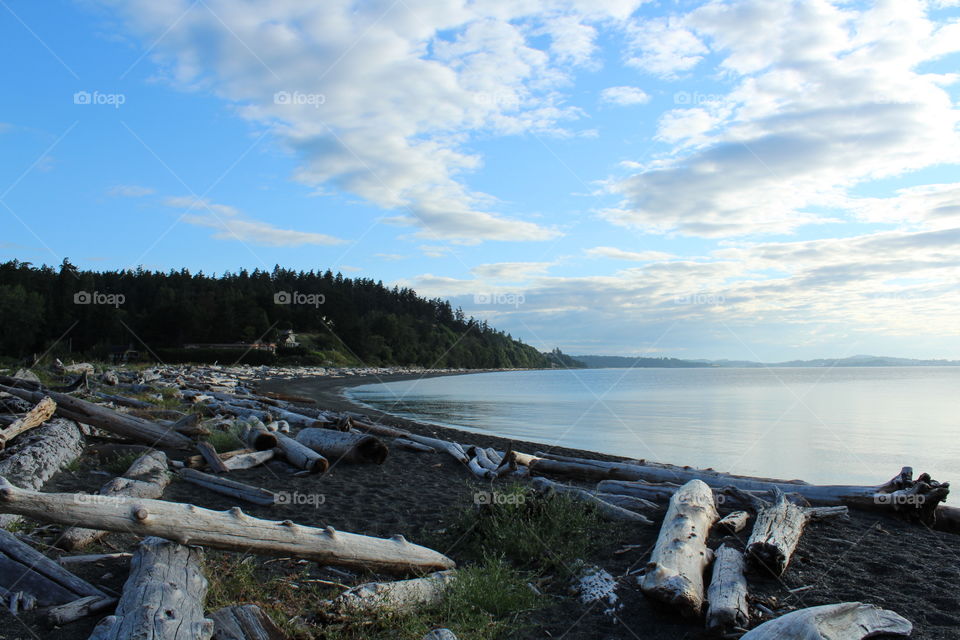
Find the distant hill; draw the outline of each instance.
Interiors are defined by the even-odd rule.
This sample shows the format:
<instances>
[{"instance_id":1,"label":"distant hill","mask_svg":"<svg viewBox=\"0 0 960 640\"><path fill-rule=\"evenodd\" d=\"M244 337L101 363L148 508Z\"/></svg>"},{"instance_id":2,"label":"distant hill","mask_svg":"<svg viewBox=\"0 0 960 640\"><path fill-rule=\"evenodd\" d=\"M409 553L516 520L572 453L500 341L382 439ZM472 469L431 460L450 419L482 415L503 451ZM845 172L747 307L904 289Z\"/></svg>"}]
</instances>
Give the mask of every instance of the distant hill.
<instances>
[{"instance_id":1,"label":"distant hill","mask_svg":"<svg viewBox=\"0 0 960 640\"><path fill-rule=\"evenodd\" d=\"M578 355L572 357L588 368L701 368L714 366L705 361L682 360L674 358L634 357L595 355Z\"/></svg>"}]
</instances>

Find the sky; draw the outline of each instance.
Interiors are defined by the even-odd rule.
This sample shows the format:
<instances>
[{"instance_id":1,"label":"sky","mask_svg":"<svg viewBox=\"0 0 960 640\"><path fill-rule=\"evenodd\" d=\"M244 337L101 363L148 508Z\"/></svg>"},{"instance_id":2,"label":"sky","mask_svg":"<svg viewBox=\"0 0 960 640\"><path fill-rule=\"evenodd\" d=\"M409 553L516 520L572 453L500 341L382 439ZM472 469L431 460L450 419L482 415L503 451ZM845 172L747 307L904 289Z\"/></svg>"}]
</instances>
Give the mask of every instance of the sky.
<instances>
[{"instance_id":1,"label":"sky","mask_svg":"<svg viewBox=\"0 0 960 640\"><path fill-rule=\"evenodd\" d=\"M427 297L439 297L539 348L565 352L775 361L860 354L960 359L960 0L799 1L483 0L273 0L0 0L0 259L57 265L65 258L89 269L187 269L211 274L282 267L335 271L408 287Z\"/></svg>"}]
</instances>

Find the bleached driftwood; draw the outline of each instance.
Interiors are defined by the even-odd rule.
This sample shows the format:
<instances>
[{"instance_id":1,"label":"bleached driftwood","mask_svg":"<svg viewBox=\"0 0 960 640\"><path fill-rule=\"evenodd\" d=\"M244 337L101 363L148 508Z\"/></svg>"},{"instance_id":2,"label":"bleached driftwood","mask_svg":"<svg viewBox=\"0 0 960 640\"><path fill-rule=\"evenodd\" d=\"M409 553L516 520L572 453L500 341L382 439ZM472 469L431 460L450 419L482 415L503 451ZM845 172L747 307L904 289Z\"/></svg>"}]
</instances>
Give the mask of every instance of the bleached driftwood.
<instances>
[{"instance_id":1,"label":"bleached driftwood","mask_svg":"<svg viewBox=\"0 0 960 640\"><path fill-rule=\"evenodd\" d=\"M166 455L160 451L152 451L136 459L122 477L114 478L102 486L97 496L85 496L84 500L93 501L108 499L112 496L124 496L138 498L160 498L171 480ZM74 527L69 527L64 532L57 544L67 550L80 549L98 540L107 534L107 531Z\"/></svg>"},{"instance_id":2,"label":"bleached driftwood","mask_svg":"<svg viewBox=\"0 0 960 640\"><path fill-rule=\"evenodd\" d=\"M286 640L286 637L267 614L256 605L252 604L224 607L211 614L210 618L214 621L214 630L212 640Z\"/></svg>"},{"instance_id":3,"label":"bleached driftwood","mask_svg":"<svg viewBox=\"0 0 960 640\"><path fill-rule=\"evenodd\" d=\"M276 434L278 443L278 450L282 453L286 460L296 467L314 473L325 473L329 467L329 462L325 457L294 439L282 434Z\"/></svg>"},{"instance_id":4,"label":"bleached driftwood","mask_svg":"<svg viewBox=\"0 0 960 640\"><path fill-rule=\"evenodd\" d=\"M55 418L43 426L37 428L15 441L2 453L3 458L0 462L0 476L5 476L20 486L33 489L39 488L63 467L79 457L83 452L83 437L76 423L62 418ZM0 514L0 529L20 519L16 516Z\"/></svg>"},{"instance_id":5,"label":"bleached driftwood","mask_svg":"<svg viewBox=\"0 0 960 640\"><path fill-rule=\"evenodd\" d=\"M220 476L208 474L189 468L184 468L177 472L179 477L190 483L218 493L263 506L271 506L275 504L277 499L276 494L265 489L255 487Z\"/></svg>"},{"instance_id":6,"label":"bleached driftwood","mask_svg":"<svg viewBox=\"0 0 960 640\"><path fill-rule=\"evenodd\" d=\"M802 508L788 501L785 495L780 494L774 503L762 504L746 547L746 555L751 565L765 570L780 576L788 565L806 525L812 519L846 515L847 507Z\"/></svg>"},{"instance_id":7,"label":"bleached driftwood","mask_svg":"<svg viewBox=\"0 0 960 640\"><path fill-rule=\"evenodd\" d=\"M81 565L112 560L128 560L133 554L125 552L117 552L113 553L92 554L69 556L61 556L57 561L63 566Z\"/></svg>"},{"instance_id":8,"label":"bleached driftwood","mask_svg":"<svg viewBox=\"0 0 960 640\"><path fill-rule=\"evenodd\" d=\"M50 396L57 404L56 414L64 418L101 428L108 431L144 442L150 445L174 448L186 448L192 443L189 439L166 426L117 412L111 409L64 394L45 390L32 384L36 390L31 390L30 386L24 388L18 380L0 375L0 390L32 402L40 402L44 396Z\"/></svg>"},{"instance_id":9,"label":"bleached driftwood","mask_svg":"<svg viewBox=\"0 0 960 640\"><path fill-rule=\"evenodd\" d=\"M717 523L717 527L722 527L731 532L736 533L744 529L749 519L749 513L746 511L735 511L721 518Z\"/></svg>"},{"instance_id":10,"label":"bleached driftwood","mask_svg":"<svg viewBox=\"0 0 960 640\"><path fill-rule=\"evenodd\" d=\"M419 443L402 437L394 438L393 444L398 447L406 450L421 453L436 453L436 449L430 446Z\"/></svg>"},{"instance_id":11,"label":"bleached driftwood","mask_svg":"<svg viewBox=\"0 0 960 640\"><path fill-rule=\"evenodd\" d=\"M216 450L210 442L206 441L201 441L196 444L197 449L210 469L217 473L225 473L229 472L229 468L225 466L223 461Z\"/></svg>"},{"instance_id":12,"label":"bleached driftwood","mask_svg":"<svg viewBox=\"0 0 960 640\"><path fill-rule=\"evenodd\" d=\"M463 447L457 443L412 433L407 431L380 424L376 424L356 419L351 419L351 424L361 430L387 437L403 438L446 452L463 464L468 464L470 459Z\"/></svg>"},{"instance_id":13,"label":"bleached driftwood","mask_svg":"<svg viewBox=\"0 0 960 640\"><path fill-rule=\"evenodd\" d=\"M706 626L708 630L725 635L745 628L749 622L749 609L747 599L747 584L744 574L745 563L742 552L723 544L716 552L710 585L707 592L708 608L706 616Z\"/></svg>"},{"instance_id":14,"label":"bleached driftwood","mask_svg":"<svg viewBox=\"0 0 960 640\"><path fill-rule=\"evenodd\" d=\"M543 477L533 478L532 484L535 489L544 493L553 492L561 493L572 497L577 500L585 503L596 509L597 513L606 520L644 524L653 524L652 520L643 515L627 509L604 501L591 492L575 487L560 484Z\"/></svg>"},{"instance_id":15,"label":"bleached driftwood","mask_svg":"<svg viewBox=\"0 0 960 640\"><path fill-rule=\"evenodd\" d=\"M277 446L277 437L263 422L254 417L247 420L245 424L241 427L240 437L247 445L257 451L271 450Z\"/></svg>"},{"instance_id":16,"label":"bleached driftwood","mask_svg":"<svg viewBox=\"0 0 960 640\"><path fill-rule=\"evenodd\" d=\"M391 582L374 582L362 584L352 588L332 600L321 606L327 616L332 618L379 610L387 610L398 611L435 603L439 601L455 577L456 573L448 570L433 573L425 577Z\"/></svg>"},{"instance_id":17,"label":"bleached driftwood","mask_svg":"<svg viewBox=\"0 0 960 640\"><path fill-rule=\"evenodd\" d=\"M193 505L156 500L119 497L104 504L83 504L74 493L42 493L15 487L0 476L0 512L19 514L38 520L165 538L184 544L269 555L292 556L328 564L395 572L438 570L453 568L454 562L440 553L408 542L401 536L385 539L337 531L329 527L321 529L296 524L290 521L277 522L254 518L235 508L220 513Z\"/></svg>"},{"instance_id":18,"label":"bleached driftwood","mask_svg":"<svg viewBox=\"0 0 960 640\"><path fill-rule=\"evenodd\" d=\"M21 591L29 594L42 606L64 604L86 596L106 597L105 593L88 583L18 539L15 535L0 528L0 587L9 592Z\"/></svg>"},{"instance_id":19,"label":"bleached driftwood","mask_svg":"<svg viewBox=\"0 0 960 640\"><path fill-rule=\"evenodd\" d=\"M351 432L345 432L327 429L311 428L301 430L296 436L297 441L319 453L328 459L348 462L382 464L388 456L388 449L384 443L375 436Z\"/></svg>"},{"instance_id":20,"label":"bleached driftwood","mask_svg":"<svg viewBox=\"0 0 960 640\"><path fill-rule=\"evenodd\" d=\"M637 512L648 510L656 510L662 508L658 504L652 501L637 497L618 494L597 492L595 495L600 499L614 505Z\"/></svg>"},{"instance_id":21,"label":"bleached driftwood","mask_svg":"<svg viewBox=\"0 0 960 640\"><path fill-rule=\"evenodd\" d=\"M676 606L684 615L700 615L704 600L703 572L712 557L706 543L710 528L719 517L715 507L712 493L706 484L698 480L692 480L677 490L671 499L657 542L640 583L642 591L649 597Z\"/></svg>"},{"instance_id":22,"label":"bleached driftwood","mask_svg":"<svg viewBox=\"0 0 960 640\"><path fill-rule=\"evenodd\" d=\"M848 602L800 609L760 625L741 637L741 640L782 640L790 638L801 640L859 640L885 634L908 637L912 632L912 624L900 615L873 605L856 602Z\"/></svg>"},{"instance_id":23,"label":"bleached driftwood","mask_svg":"<svg viewBox=\"0 0 960 640\"><path fill-rule=\"evenodd\" d=\"M41 401L34 406L30 411L21 418L16 420L0 432L0 450L3 450L8 442L17 436L29 430L41 425L53 416L56 409L56 404L50 397L44 397Z\"/></svg>"},{"instance_id":24,"label":"bleached driftwood","mask_svg":"<svg viewBox=\"0 0 960 640\"><path fill-rule=\"evenodd\" d=\"M101 597L95 596L86 596L65 604L50 607L44 612L48 620L53 626L62 626L86 617L102 613L114 607L119 602L117 598L106 596Z\"/></svg>"},{"instance_id":25,"label":"bleached driftwood","mask_svg":"<svg viewBox=\"0 0 960 640\"><path fill-rule=\"evenodd\" d=\"M89 640L125 640L133 638L145 640L207 640L213 635L213 621L205 618L203 603L208 587L208 583L201 570L202 551L156 537L149 537L142 541L131 562L131 569L115 613L103 619L93 630Z\"/></svg>"}]
</instances>

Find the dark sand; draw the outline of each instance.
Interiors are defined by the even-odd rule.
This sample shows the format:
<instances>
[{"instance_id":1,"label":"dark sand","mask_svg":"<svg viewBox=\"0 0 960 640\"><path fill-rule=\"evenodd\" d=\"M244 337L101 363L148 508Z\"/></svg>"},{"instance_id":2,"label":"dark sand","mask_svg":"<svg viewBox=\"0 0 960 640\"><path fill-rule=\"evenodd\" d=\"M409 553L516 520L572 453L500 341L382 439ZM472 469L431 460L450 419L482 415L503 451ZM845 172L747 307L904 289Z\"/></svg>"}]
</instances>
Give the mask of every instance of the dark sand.
<instances>
[{"instance_id":1,"label":"dark sand","mask_svg":"<svg viewBox=\"0 0 960 640\"><path fill-rule=\"evenodd\" d=\"M914 623L914 638L935 640L960 638L960 536L937 532L882 516L853 512L849 521L814 522L808 526L793 561L781 580L751 577L752 594L762 602L799 607L855 600L893 609ZM272 507L244 506L244 512L274 520L290 519L298 523L378 536L400 533L413 542L431 543L457 512L472 507L474 493L490 484L478 481L447 454L419 454L393 449L383 466L335 464L326 475L295 478L282 463L231 474L238 480L322 503L277 505ZM644 599L627 572L643 565L658 535L658 525L628 529L604 542L605 549L591 560L622 579L618 592L624 605L614 618L604 615L600 606L586 606L565 597L535 616L535 627L521 637L605 640L616 638L654 640L706 638L699 621L681 619ZM503 450L511 443L505 439L410 422L353 405L339 393L345 387L379 381L374 378L338 378L264 382L260 389L312 397L320 408L361 412L407 430ZM48 630L36 615L27 614L16 620L4 611L0 628L1 638L87 638L96 619L83 620L60 630ZM63 472L44 488L48 491L96 491L107 478L96 473L97 463L91 460L88 468L75 472ZM188 502L215 509L234 507L234 501L181 482L173 482L163 499ZM79 572L87 579L119 591L127 572L124 563L112 563ZM133 538L111 533L103 547L85 550L84 554L129 548ZM273 571L302 571L293 560L270 563ZM616 459L612 456L554 448L556 452L601 459ZM345 580L311 564L308 569L317 577ZM516 449L529 452L547 448L543 445L513 442ZM625 543L640 547L622 554L611 553ZM458 559L456 544L438 550ZM808 585L813 587L793 595L787 590ZM232 562L236 555L211 553ZM711 537L710 545L717 547L723 538ZM53 542L57 533L53 529L46 540ZM410 376L387 376L384 381ZM298 612L309 619L311 611Z\"/></svg>"}]
</instances>

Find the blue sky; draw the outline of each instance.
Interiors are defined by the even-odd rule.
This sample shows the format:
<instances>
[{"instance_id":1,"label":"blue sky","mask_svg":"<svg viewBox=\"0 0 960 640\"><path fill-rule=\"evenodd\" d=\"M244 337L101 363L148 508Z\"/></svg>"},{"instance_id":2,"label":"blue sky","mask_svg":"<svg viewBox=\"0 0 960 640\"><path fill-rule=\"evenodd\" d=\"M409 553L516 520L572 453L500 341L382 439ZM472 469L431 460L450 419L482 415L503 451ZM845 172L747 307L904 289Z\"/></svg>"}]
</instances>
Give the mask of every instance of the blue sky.
<instances>
[{"instance_id":1,"label":"blue sky","mask_svg":"<svg viewBox=\"0 0 960 640\"><path fill-rule=\"evenodd\" d=\"M775 360L859 354L960 358L960 142L957 75L960 65L960 8L955 1L828 2L824 1L641 2L634 0L345 1L109 0L56 1L1 0L2 96L0 103L0 258L54 264L67 257L82 267L180 269L213 273L259 268L326 269L411 286L424 295L443 297L534 345L577 353L611 353Z\"/></svg>"}]
</instances>

